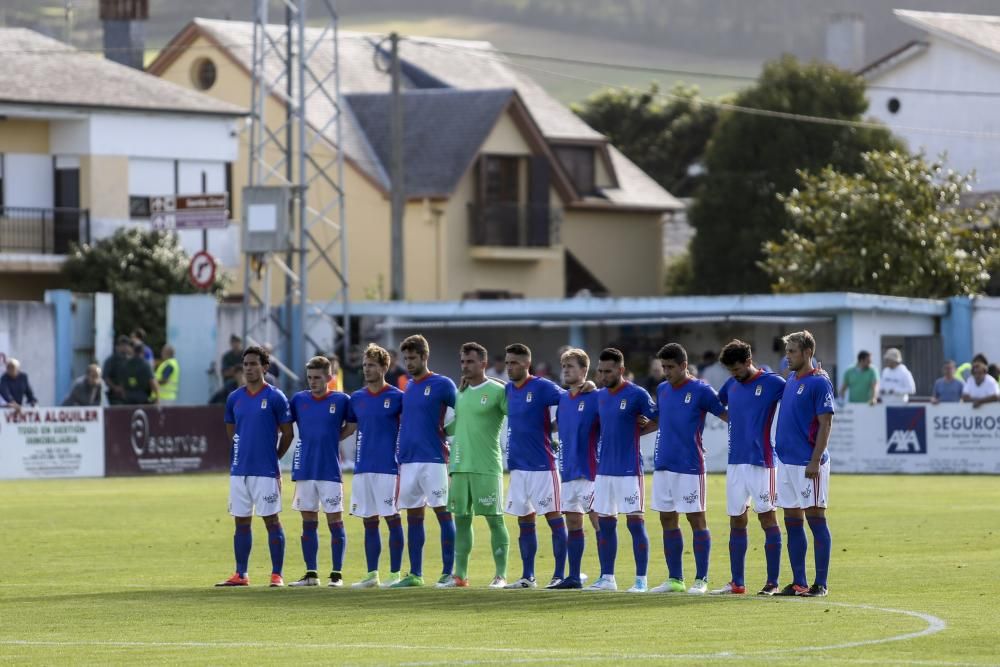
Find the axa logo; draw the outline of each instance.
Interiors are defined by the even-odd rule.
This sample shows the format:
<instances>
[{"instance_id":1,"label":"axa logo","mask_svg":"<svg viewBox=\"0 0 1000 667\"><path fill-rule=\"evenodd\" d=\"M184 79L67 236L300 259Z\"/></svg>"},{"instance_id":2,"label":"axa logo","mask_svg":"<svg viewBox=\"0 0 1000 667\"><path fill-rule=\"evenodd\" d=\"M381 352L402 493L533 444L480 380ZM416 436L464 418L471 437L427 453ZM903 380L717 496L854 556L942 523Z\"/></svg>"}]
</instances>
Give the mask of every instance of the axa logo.
<instances>
[{"instance_id":1,"label":"axa logo","mask_svg":"<svg viewBox=\"0 0 1000 667\"><path fill-rule=\"evenodd\" d=\"M886 407L886 422L887 454L927 454L926 421L926 409L922 407Z\"/></svg>"}]
</instances>

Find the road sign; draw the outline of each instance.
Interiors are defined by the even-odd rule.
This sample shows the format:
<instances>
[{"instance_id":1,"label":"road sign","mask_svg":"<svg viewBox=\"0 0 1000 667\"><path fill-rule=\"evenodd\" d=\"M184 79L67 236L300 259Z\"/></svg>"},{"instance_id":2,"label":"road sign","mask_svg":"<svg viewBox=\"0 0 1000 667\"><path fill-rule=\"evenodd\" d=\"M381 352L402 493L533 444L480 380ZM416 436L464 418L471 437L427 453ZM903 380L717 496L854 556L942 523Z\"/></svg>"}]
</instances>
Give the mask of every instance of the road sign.
<instances>
[{"instance_id":1,"label":"road sign","mask_svg":"<svg viewBox=\"0 0 1000 667\"><path fill-rule=\"evenodd\" d=\"M216 262L214 257L206 251L198 251L192 258L188 270L189 278L194 285L201 289L207 289L215 282L216 272Z\"/></svg>"},{"instance_id":2,"label":"road sign","mask_svg":"<svg viewBox=\"0 0 1000 667\"><path fill-rule=\"evenodd\" d=\"M224 193L213 193L196 195L174 195L150 197L150 209L151 221L154 228L160 230L225 228L229 222L228 195Z\"/></svg>"}]
</instances>

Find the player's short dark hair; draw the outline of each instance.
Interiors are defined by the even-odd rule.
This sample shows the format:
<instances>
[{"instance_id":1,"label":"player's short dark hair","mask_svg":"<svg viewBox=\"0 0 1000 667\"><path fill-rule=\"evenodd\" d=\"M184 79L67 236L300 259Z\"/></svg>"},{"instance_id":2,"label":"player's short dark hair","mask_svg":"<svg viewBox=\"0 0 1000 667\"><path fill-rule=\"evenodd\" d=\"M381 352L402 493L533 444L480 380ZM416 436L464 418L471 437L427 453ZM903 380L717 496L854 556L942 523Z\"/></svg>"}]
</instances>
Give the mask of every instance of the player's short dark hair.
<instances>
[{"instance_id":1,"label":"player's short dark hair","mask_svg":"<svg viewBox=\"0 0 1000 667\"><path fill-rule=\"evenodd\" d=\"M464 355L474 353L476 353L480 361L485 361L488 355L487 350L484 346L477 342L467 342L462 345L460 351Z\"/></svg>"},{"instance_id":2,"label":"player's short dark hair","mask_svg":"<svg viewBox=\"0 0 1000 667\"><path fill-rule=\"evenodd\" d=\"M985 365L988 365L988 361L986 356L982 353L978 353L972 358L971 363L976 363L977 361L981 362Z\"/></svg>"},{"instance_id":3,"label":"player's short dark hair","mask_svg":"<svg viewBox=\"0 0 1000 667\"><path fill-rule=\"evenodd\" d=\"M624 354L616 348L608 347L601 351L598 358L599 361L612 361L619 365L624 365Z\"/></svg>"},{"instance_id":4,"label":"player's short dark hair","mask_svg":"<svg viewBox=\"0 0 1000 667\"><path fill-rule=\"evenodd\" d=\"M804 350L809 350L815 352L816 346L816 342L814 336L807 330L790 333L783 337L783 340L786 345L790 343L795 345Z\"/></svg>"},{"instance_id":5,"label":"player's short dark hair","mask_svg":"<svg viewBox=\"0 0 1000 667\"><path fill-rule=\"evenodd\" d=\"M688 358L687 352L684 347L677 343L668 343L662 347L657 353L657 358L663 361L672 361L680 365L688 362Z\"/></svg>"},{"instance_id":6,"label":"player's short dark hair","mask_svg":"<svg viewBox=\"0 0 1000 667\"><path fill-rule=\"evenodd\" d=\"M747 363L752 357L752 349L750 344L739 339L734 339L728 343L722 348L720 356L720 362L726 367L739 363Z\"/></svg>"},{"instance_id":7,"label":"player's short dark hair","mask_svg":"<svg viewBox=\"0 0 1000 667\"><path fill-rule=\"evenodd\" d=\"M253 354L257 355L261 365L265 367L269 366L270 358L268 351L260 345L255 345L245 348L240 358L245 360L247 355Z\"/></svg>"},{"instance_id":8,"label":"player's short dark hair","mask_svg":"<svg viewBox=\"0 0 1000 667\"><path fill-rule=\"evenodd\" d=\"M509 344L505 349L505 353L526 357L530 359L532 355L530 348L524 344L520 343Z\"/></svg>"},{"instance_id":9,"label":"player's short dark hair","mask_svg":"<svg viewBox=\"0 0 1000 667\"><path fill-rule=\"evenodd\" d=\"M871 358L871 353L865 350L858 351L857 360L860 362Z\"/></svg>"},{"instance_id":10,"label":"player's short dark hair","mask_svg":"<svg viewBox=\"0 0 1000 667\"><path fill-rule=\"evenodd\" d=\"M306 370L320 370L329 375L331 371L331 364L330 360L323 356L314 356L307 361Z\"/></svg>"},{"instance_id":11,"label":"player's short dark hair","mask_svg":"<svg viewBox=\"0 0 1000 667\"><path fill-rule=\"evenodd\" d=\"M380 366L384 368L388 369L391 363L390 352L375 343L369 343L364 352L364 358L370 359Z\"/></svg>"},{"instance_id":12,"label":"player's short dark hair","mask_svg":"<svg viewBox=\"0 0 1000 667\"><path fill-rule=\"evenodd\" d=\"M401 352L411 351L421 356L429 355L429 343L422 335L416 334L405 338L400 344L399 348Z\"/></svg>"}]
</instances>

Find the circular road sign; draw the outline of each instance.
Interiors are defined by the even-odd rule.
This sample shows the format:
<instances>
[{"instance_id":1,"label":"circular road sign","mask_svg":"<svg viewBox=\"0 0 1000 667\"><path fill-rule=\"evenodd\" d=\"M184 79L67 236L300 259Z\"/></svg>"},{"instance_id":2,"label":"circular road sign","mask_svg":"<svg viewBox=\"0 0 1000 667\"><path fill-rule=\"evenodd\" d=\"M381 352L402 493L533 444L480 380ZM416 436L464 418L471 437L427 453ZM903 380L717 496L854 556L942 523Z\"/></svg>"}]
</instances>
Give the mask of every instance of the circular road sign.
<instances>
[{"instance_id":1,"label":"circular road sign","mask_svg":"<svg viewBox=\"0 0 1000 667\"><path fill-rule=\"evenodd\" d=\"M192 258L190 263L188 272L191 282L197 287L201 289L207 289L214 283L216 275L216 265L215 258L206 251L198 251Z\"/></svg>"}]
</instances>

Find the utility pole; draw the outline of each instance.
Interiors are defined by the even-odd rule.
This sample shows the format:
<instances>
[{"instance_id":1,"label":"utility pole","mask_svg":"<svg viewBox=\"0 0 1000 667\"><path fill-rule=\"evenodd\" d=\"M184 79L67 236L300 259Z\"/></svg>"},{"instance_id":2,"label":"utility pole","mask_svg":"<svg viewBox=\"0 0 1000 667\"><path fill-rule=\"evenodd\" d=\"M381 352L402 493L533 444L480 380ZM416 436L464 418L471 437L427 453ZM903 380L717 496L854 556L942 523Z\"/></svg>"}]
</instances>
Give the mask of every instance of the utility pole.
<instances>
[{"instance_id":1,"label":"utility pole","mask_svg":"<svg viewBox=\"0 0 1000 667\"><path fill-rule=\"evenodd\" d=\"M391 79L392 83L391 114L391 163L390 168L391 190L391 300L405 300L404 239L403 225L405 201L403 157L403 111L401 93L401 74L398 48L400 36L394 32L390 34L391 46Z\"/></svg>"}]
</instances>

